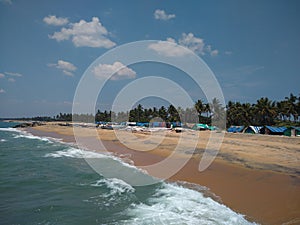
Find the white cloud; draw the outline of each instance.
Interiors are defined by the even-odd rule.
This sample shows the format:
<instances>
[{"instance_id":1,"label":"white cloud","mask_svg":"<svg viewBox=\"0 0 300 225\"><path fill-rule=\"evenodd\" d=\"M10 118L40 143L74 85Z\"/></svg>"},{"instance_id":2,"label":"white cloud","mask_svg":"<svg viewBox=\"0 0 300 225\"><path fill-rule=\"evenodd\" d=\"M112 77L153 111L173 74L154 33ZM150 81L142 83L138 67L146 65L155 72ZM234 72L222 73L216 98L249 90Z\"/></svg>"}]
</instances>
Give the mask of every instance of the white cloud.
<instances>
[{"instance_id":1,"label":"white cloud","mask_svg":"<svg viewBox=\"0 0 300 225\"><path fill-rule=\"evenodd\" d=\"M6 76L2 73L0 73L0 78L4 78Z\"/></svg>"},{"instance_id":2,"label":"white cloud","mask_svg":"<svg viewBox=\"0 0 300 225\"><path fill-rule=\"evenodd\" d=\"M214 51L211 46L212 45L207 45L206 48L206 52L210 54L212 56L217 56L219 53L219 51L215 49Z\"/></svg>"},{"instance_id":3,"label":"white cloud","mask_svg":"<svg viewBox=\"0 0 300 225\"><path fill-rule=\"evenodd\" d=\"M103 79L109 78L110 76L110 80L130 79L132 79L136 77L136 72L130 68L117 61L112 64L100 64L96 66L92 69L93 74L98 78Z\"/></svg>"},{"instance_id":4,"label":"white cloud","mask_svg":"<svg viewBox=\"0 0 300 225\"><path fill-rule=\"evenodd\" d=\"M49 15L48 17L44 17L43 21L47 24L50 25L57 26L61 26L65 25L69 22L67 18L57 17L54 15Z\"/></svg>"},{"instance_id":5,"label":"white cloud","mask_svg":"<svg viewBox=\"0 0 300 225\"><path fill-rule=\"evenodd\" d=\"M179 44L188 48L194 52L202 55L206 54L204 52L204 45L205 47L204 41L203 39L195 37L193 33L187 33L189 34L183 33L181 38L180 38L178 42Z\"/></svg>"},{"instance_id":6,"label":"white cloud","mask_svg":"<svg viewBox=\"0 0 300 225\"><path fill-rule=\"evenodd\" d=\"M147 47L155 51L159 54L169 57L181 57L191 53L190 52L180 46L186 47L195 53L200 55L204 55L208 54L212 56L215 56L219 54L219 51L215 49L213 50L211 46L212 45L206 45L203 39L201 38L195 37L193 33L183 33L180 39L179 39L177 43L176 40L172 38L167 38L167 41L159 41L156 43L151 44Z\"/></svg>"},{"instance_id":7,"label":"white cloud","mask_svg":"<svg viewBox=\"0 0 300 225\"><path fill-rule=\"evenodd\" d=\"M230 51L225 51L225 53L223 54L228 55L232 55L232 52Z\"/></svg>"},{"instance_id":8,"label":"white cloud","mask_svg":"<svg viewBox=\"0 0 300 225\"><path fill-rule=\"evenodd\" d=\"M10 82L14 82L17 81L13 78L9 78L8 81Z\"/></svg>"},{"instance_id":9,"label":"white cloud","mask_svg":"<svg viewBox=\"0 0 300 225\"><path fill-rule=\"evenodd\" d=\"M168 14L163 10L158 9L156 10L155 10L154 14L154 18L158 20L169 20L174 18L177 16L174 14Z\"/></svg>"},{"instance_id":10,"label":"white cloud","mask_svg":"<svg viewBox=\"0 0 300 225\"><path fill-rule=\"evenodd\" d=\"M159 41L156 43L151 44L147 47L157 52L158 54L163 55L169 57L181 57L190 54L190 52L186 49L176 44L175 40L171 38L167 38L167 41Z\"/></svg>"},{"instance_id":11,"label":"white cloud","mask_svg":"<svg viewBox=\"0 0 300 225\"><path fill-rule=\"evenodd\" d=\"M22 77L23 75L19 73L7 72L4 73L7 75L18 77Z\"/></svg>"},{"instance_id":12,"label":"white cloud","mask_svg":"<svg viewBox=\"0 0 300 225\"><path fill-rule=\"evenodd\" d=\"M84 47L82 46L91 47L97 47L110 48L117 45L113 42L107 37L109 34L107 30L101 23L97 17L93 17L91 22L86 22L85 20L81 20L77 23L74 23L70 24L70 28L62 28L60 32L55 32L54 34L49 36L49 38L54 39L59 42L60 41L72 39L73 44L77 47Z\"/></svg>"},{"instance_id":13,"label":"white cloud","mask_svg":"<svg viewBox=\"0 0 300 225\"><path fill-rule=\"evenodd\" d=\"M5 90L1 88L0 91L0 93L5 93L6 91Z\"/></svg>"},{"instance_id":14,"label":"white cloud","mask_svg":"<svg viewBox=\"0 0 300 225\"><path fill-rule=\"evenodd\" d=\"M72 76L74 75L73 72L77 70L76 65L75 67L72 63L65 61L61 60L57 60L59 61L55 64L48 64L48 66L52 67L56 67L56 68L61 70L64 74L68 76Z\"/></svg>"}]
</instances>

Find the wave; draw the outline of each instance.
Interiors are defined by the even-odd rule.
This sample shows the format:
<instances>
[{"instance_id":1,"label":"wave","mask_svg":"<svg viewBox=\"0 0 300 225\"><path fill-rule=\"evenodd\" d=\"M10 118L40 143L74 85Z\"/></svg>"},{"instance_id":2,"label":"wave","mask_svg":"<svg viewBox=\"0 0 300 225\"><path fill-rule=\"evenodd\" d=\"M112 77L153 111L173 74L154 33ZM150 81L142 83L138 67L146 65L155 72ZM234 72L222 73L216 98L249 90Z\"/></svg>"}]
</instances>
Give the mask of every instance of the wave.
<instances>
[{"instance_id":1,"label":"wave","mask_svg":"<svg viewBox=\"0 0 300 225\"><path fill-rule=\"evenodd\" d=\"M54 142L49 139L51 138L46 137L42 137L34 136L28 133L24 132L24 133L16 135L14 135L14 138L23 138L32 139L44 141L49 143L53 143Z\"/></svg>"},{"instance_id":2,"label":"wave","mask_svg":"<svg viewBox=\"0 0 300 225\"><path fill-rule=\"evenodd\" d=\"M134 189L131 185L120 179L114 178L107 178L105 179L101 179L91 184L91 186L96 187L100 187L105 186L111 190L110 194L108 195L113 195L117 194L120 195L126 193L131 193L135 192L135 187Z\"/></svg>"},{"instance_id":3,"label":"wave","mask_svg":"<svg viewBox=\"0 0 300 225\"><path fill-rule=\"evenodd\" d=\"M246 220L243 215L236 213L226 206L215 201L210 198L204 197L202 193L174 184L163 183L163 187L157 190L155 194L149 199L147 203L132 204L130 208L125 212L131 219L121 221L120 224L196 224L203 224L212 225L219 224L230 225L235 224L242 225L255 224Z\"/></svg>"},{"instance_id":4,"label":"wave","mask_svg":"<svg viewBox=\"0 0 300 225\"><path fill-rule=\"evenodd\" d=\"M53 153L46 153L44 157L60 158L64 157L77 158L107 158L110 156L103 154L90 151L83 150L76 148L71 147L64 150L57 151Z\"/></svg>"},{"instance_id":5,"label":"wave","mask_svg":"<svg viewBox=\"0 0 300 225\"><path fill-rule=\"evenodd\" d=\"M0 142L6 142L8 140L4 139L0 139Z\"/></svg>"},{"instance_id":6,"label":"wave","mask_svg":"<svg viewBox=\"0 0 300 225\"><path fill-rule=\"evenodd\" d=\"M114 178L105 178L98 180L94 183L89 184L89 186L97 188L101 188L101 191L99 195L89 197L88 199L82 201L97 205L97 207L99 207L101 211L108 210L112 208L117 207L120 205L126 204L126 202L135 200L136 198L134 194L135 190L131 185L120 179Z\"/></svg>"},{"instance_id":7,"label":"wave","mask_svg":"<svg viewBox=\"0 0 300 225\"><path fill-rule=\"evenodd\" d=\"M33 135L32 134L27 132L23 130L21 130L14 128L0 128L0 131L11 132L16 133L18 134L13 134L13 138L23 138L39 140L51 143L54 141L58 142L62 140L60 139L59 139L48 137L41 137Z\"/></svg>"},{"instance_id":8,"label":"wave","mask_svg":"<svg viewBox=\"0 0 300 225\"><path fill-rule=\"evenodd\" d=\"M15 128L10 128L12 127L9 128L0 128L0 131L14 132L18 132L19 133L24 132Z\"/></svg>"}]
</instances>

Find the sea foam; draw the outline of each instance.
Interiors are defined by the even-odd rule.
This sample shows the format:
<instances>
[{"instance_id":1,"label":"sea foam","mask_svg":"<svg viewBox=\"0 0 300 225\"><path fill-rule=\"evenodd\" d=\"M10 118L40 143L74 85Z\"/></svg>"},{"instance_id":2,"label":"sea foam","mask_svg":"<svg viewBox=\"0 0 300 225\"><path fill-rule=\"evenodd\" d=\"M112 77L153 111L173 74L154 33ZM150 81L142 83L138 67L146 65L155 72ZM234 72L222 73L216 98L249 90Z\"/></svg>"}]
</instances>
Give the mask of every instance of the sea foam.
<instances>
[{"instance_id":1,"label":"sea foam","mask_svg":"<svg viewBox=\"0 0 300 225\"><path fill-rule=\"evenodd\" d=\"M118 194L118 195L126 193L133 193L135 190L131 185L120 179L114 178L108 178L104 179L101 179L90 185L96 187L98 187L105 186L111 190L110 196L111 195L113 195Z\"/></svg>"},{"instance_id":2,"label":"sea foam","mask_svg":"<svg viewBox=\"0 0 300 225\"><path fill-rule=\"evenodd\" d=\"M23 138L39 140L51 143L53 143L53 141L61 141L58 139L47 137L43 137L35 136L23 130L21 130L14 128L0 128L0 131L3 131L16 133L17 134L13 134L13 138Z\"/></svg>"},{"instance_id":3,"label":"sea foam","mask_svg":"<svg viewBox=\"0 0 300 225\"><path fill-rule=\"evenodd\" d=\"M78 158L106 158L110 157L104 154L94 152L90 151L83 150L76 148L71 147L64 150L57 151L52 153L48 153L44 156L46 157L59 158L63 157Z\"/></svg>"},{"instance_id":4,"label":"sea foam","mask_svg":"<svg viewBox=\"0 0 300 225\"><path fill-rule=\"evenodd\" d=\"M202 224L213 225L217 224L232 225L232 224L239 225L255 224L246 220L243 215L236 213L226 206L215 201L210 198L204 197L202 193L174 184L163 183L163 187L157 190L155 194L149 199L147 203L132 204L132 206L127 210L126 214L131 216L132 219L122 221L120 224L196 224L194 225Z\"/></svg>"}]
</instances>

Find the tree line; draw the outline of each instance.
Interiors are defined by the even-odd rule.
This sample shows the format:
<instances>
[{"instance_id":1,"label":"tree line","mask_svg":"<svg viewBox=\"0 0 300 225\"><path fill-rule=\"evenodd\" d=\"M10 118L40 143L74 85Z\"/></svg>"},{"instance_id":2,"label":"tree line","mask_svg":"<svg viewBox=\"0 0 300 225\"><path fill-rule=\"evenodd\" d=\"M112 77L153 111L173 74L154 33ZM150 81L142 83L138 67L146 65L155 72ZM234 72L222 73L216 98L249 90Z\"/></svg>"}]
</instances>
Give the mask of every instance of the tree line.
<instances>
[{"instance_id":1,"label":"tree line","mask_svg":"<svg viewBox=\"0 0 300 225\"><path fill-rule=\"evenodd\" d=\"M280 126L289 125L300 125L300 119L299 121L300 111L300 95L297 97L291 93L290 96L286 97L281 101L272 101L266 97L260 98L255 104L235 102L229 101L227 107L227 126L234 125L276 125Z\"/></svg>"},{"instance_id":2,"label":"tree line","mask_svg":"<svg viewBox=\"0 0 300 225\"><path fill-rule=\"evenodd\" d=\"M254 125L276 125L280 126L287 125L300 125L300 94L298 97L291 93L290 96L286 97L281 101L273 101L265 97L260 98L254 104L229 101L225 107L221 105L220 101L215 98L209 103L199 100L195 102L194 107L185 109L171 105L158 108L154 107L150 108L145 108L140 104L139 104L128 112L120 112L116 113L111 111L103 111L98 110L95 115L89 114L73 115L70 113L61 113L54 117L55 118L46 117L47 120L68 121L72 121L72 118L77 121L92 122L98 122L102 121L109 122L122 122L126 121L137 122L149 122L157 120L168 122L197 123L195 122L211 125L219 125L217 124L212 124L212 121L226 121L226 127L230 127L232 125L243 126ZM221 123L219 127L223 127Z\"/></svg>"}]
</instances>

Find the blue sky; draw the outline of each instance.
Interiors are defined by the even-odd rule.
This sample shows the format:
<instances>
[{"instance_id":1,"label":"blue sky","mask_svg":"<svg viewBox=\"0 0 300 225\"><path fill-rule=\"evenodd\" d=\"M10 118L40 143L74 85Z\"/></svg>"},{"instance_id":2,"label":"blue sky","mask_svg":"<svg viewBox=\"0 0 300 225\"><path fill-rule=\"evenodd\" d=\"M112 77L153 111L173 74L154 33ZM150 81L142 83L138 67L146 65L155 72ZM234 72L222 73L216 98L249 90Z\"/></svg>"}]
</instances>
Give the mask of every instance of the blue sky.
<instances>
[{"instance_id":1,"label":"blue sky","mask_svg":"<svg viewBox=\"0 0 300 225\"><path fill-rule=\"evenodd\" d=\"M89 65L102 54L113 48L129 42L144 40L168 40L190 48L203 59L215 74L223 90L226 101L230 100L254 103L258 98L266 96L273 100L280 100L292 93L298 95L300 91L300 13L300 1L236 1L149 1L142 0L130 1L37 1L0 0L0 7L0 104L0 117L15 117L45 115L53 116L61 112L71 112L74 93L81 77ZM101 102L103 109L110 104L114 95L121 87L135 79L145 76L155 75L168 77L181 84L187 89L194 100L202 97L201 90L179 71L160 65L130 65L126 75L121 79L112 80L110 85L104 92L107 97Z\"/></svg>"}]
</instances>

